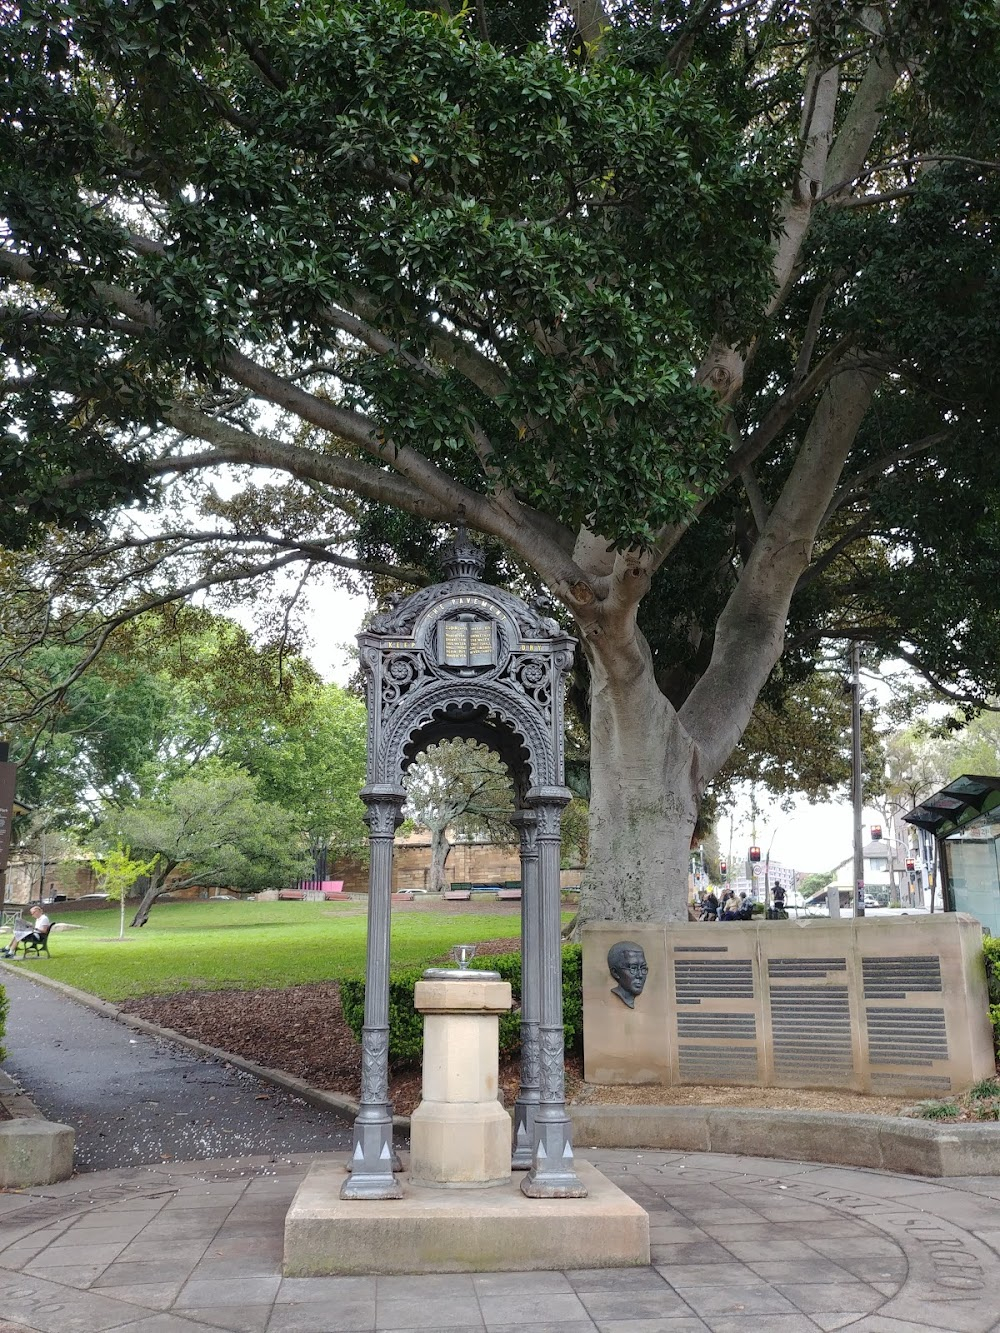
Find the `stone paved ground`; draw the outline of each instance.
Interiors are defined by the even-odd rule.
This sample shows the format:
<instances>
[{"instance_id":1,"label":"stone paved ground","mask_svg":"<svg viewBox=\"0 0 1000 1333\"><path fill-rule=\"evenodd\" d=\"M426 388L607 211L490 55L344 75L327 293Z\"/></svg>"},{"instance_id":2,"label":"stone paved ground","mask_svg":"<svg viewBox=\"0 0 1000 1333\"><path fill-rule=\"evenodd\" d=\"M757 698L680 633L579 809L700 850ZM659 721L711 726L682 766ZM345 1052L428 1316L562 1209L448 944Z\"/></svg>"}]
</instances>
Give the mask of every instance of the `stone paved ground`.
<instances>
[{"instance_id":1,"label":"stone paved ground","mask_svg":"<svg viewBox=\"0 0 1000 1333\"><path fill-rule=\"evenodd\" d=\"M407 1330L483 1330L489 1333L756 1333L811 1333L849 1328L860 1333L981 1333L1000 1328L1000 1180L970 1177L938 1182L856 1170L711 1155L621 1151L582 1152L650 1211L653 1265L644 1269L284 1280L280 1268L284 1214L312 1155L98 1172L58 1185L0 1196L0 1333L100 1333L182 1333L221 1328L243 1333L401 1333Z\"/></svg>"}]
</instances>

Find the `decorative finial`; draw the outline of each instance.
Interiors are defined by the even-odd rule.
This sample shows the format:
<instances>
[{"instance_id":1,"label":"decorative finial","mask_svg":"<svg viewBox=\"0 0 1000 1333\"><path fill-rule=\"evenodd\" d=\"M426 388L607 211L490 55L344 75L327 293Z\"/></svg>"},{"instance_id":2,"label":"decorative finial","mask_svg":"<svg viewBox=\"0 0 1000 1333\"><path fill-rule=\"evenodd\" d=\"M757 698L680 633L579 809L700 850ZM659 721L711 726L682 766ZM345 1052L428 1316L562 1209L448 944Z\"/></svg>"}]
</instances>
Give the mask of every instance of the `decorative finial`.
<instances>
[{"instance_id":1,"label":"decorative finial","mask_svg":"<svg viewBox=\"0 0 1000 1333\"><path fill-rule=\"evenodd\" d=\"M459 518L454 539L442 549L442 563L447 579L451 580L463 577L481 579L485 566L485 557L482 551L469 539L464 519L466 514L462 506L459 510Z\"/></svg>"}]
</instances>

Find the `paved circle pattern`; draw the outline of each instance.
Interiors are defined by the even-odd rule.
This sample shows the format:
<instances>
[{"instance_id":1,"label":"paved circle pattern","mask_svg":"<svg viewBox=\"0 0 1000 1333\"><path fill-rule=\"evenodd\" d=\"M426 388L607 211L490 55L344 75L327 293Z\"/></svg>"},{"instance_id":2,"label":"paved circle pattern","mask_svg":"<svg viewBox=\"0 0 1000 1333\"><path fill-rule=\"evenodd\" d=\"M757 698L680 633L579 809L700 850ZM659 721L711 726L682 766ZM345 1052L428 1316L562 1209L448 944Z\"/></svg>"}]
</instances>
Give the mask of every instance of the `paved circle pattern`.
<instances>
[{"instance_id":1,"label":"paved circle pattern","mask_svg":"<svg viewBox=\"0 0 1000 1333\"><path fill-rule=\"evenodd\" d=\"M935 1181L834 1167L716 1155L580 1150L649 1211L653 1263L640 1269L287 1279L281 1276L282 1221L313 1154L249 1158L91 1173L62 1184L0 1197L0 1333L184 1333L221 1328L243 1333L393 1333L456 1329L500 1333L804 1333L849 1329L854 1333L988 1333L1000 1329L1000 1181L990 1177Z\"/></svg>"}]
</instances>

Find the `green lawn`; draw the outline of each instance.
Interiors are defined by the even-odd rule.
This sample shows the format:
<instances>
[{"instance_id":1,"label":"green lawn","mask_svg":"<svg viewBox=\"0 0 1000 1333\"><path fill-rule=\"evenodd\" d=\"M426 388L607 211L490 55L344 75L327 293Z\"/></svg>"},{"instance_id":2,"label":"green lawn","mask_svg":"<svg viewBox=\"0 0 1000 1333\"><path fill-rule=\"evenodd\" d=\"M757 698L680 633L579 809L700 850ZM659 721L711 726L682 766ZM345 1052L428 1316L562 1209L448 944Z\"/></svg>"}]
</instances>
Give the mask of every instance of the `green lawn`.
<instances>
[{"instance_id":1,"label":"green lawn","mask_svg":"<svg viewBox=\"0 0 1000 1333\"><path fill-rule=\"evenodd\" d=\"M76 923L82 929L55 932L50 939L51 957L16 965L29 972L33 969L111 1001L190 989L274 988L364 974L366 921L364 901L339 903L267 902L244 900L155 905L146 926L138 930L126 928L124 941L118 939L119 919L117 910L74 912L58 903L51 911L54 920ZM426 966L456 943L516 937L520 930L519 916L426 910L392 914L392 966Z\"/></svg>"}]
</instances>

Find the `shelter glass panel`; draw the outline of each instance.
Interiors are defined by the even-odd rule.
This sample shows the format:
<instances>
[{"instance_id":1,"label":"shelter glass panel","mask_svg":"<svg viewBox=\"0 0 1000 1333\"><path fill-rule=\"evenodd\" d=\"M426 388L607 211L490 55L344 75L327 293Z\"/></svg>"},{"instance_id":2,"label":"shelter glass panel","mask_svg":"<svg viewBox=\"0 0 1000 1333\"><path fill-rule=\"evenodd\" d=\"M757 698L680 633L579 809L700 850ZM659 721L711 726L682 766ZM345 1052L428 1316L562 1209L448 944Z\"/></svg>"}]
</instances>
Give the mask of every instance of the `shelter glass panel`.
<instances>
[{"instance_id":1,"label":"shelter glass panel","mask_svg":"<svg viewBox=\"0 0 1000 1333\"><path fill-rule=\"evenodd\" d=\"M955 911L971 914L995 936L1000 936L1000 874L998 870L998 847L997 836L984 839L948 838L948 862L950 873L950 886L954 895Z\"/></svg>"}]
</instances>

